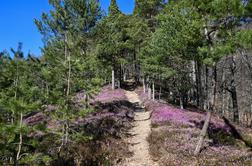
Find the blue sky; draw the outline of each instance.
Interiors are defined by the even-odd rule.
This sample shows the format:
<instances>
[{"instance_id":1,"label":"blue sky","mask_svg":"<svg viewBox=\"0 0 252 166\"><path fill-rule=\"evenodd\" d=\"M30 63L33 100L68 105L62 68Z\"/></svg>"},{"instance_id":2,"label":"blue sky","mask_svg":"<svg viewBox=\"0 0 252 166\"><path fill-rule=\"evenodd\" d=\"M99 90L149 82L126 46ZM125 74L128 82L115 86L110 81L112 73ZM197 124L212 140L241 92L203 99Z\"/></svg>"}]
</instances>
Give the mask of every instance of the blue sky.
<instances>
[{"instance_id":1,"label":"blue sky","mask_svg":"<svg viewBox=\"0 0 252 166\"><path fill-rule=\"evenodd\" d=\"M40 49L43 45L41 38L42 38L35 26L33 20L35 18L40 18L42 12L48 12L50 8L48 4L48 0L1 0L0 3L0 51L5 50L9 51L11 47L16 49L18 42L23 42L23 50L26 55L29 51L35 55L40 55ZM134 4L134 0L117 0L118 5L121 11L127 14L131 13L133 9ZM100 0L101 5L102 9L107 10L110 0Z\"/></svg>"}]
</instances>

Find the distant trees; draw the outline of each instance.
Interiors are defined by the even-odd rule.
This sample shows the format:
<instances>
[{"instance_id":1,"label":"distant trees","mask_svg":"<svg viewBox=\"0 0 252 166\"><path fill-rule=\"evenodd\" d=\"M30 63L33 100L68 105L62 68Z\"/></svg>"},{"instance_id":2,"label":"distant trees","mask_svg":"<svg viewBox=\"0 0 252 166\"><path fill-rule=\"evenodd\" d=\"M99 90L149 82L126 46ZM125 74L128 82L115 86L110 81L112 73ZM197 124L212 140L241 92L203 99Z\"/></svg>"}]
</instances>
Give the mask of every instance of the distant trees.
<instances>
[{"instance_id":1,"label":"distant trees","mask_svg":"<svg viewBox=\"0 0 252 166\"><path fill-rule=\"evenodd\" d=\"M158 26L152 36L150 41L143 52L143 59L148 59L148 55L153 57L157 62L157 68L156 73L159 73L162 79L168 80L173 83L177 85L172 89L170 90L175 96L177 93L180 98L181 106L183 109L183 99L186 95L191 86L190 87L190 82L188 77L190 71L188 61L194 58L195 54L197 54L197 47L200 39L199 30L196 23L192 24L190 21L193 17L189 11L187 14L180 13L182 7L172 4L168 5L158 17ZM152 60L148 64L155 64ZM144 65L146 63L143 61Z\"/></svg>"},{"instance_id":2,"label":"distant trees","mask_svg":"<svg viewBox=\"0 0 252 166\"><path fill-rule=\"evenodd\" d=\"M135 7L133 13L133 14L146 20L148 24L148 25L151 29L153 31L155 30L156 22L155 16L159 14L167 2L166 0L147 0L149 1L141 0L136 0L135 3Z\"/></svg>"},{"instance_id":3,"label":"distant trees","mask_svg":"<svg viewBox=\"0 0 252 166\"><path fill-rule=\"evenodd\" d=\"M108 65L111 67L112 74L112 89L115 89L115 82L117 78L119 87L122 82L124 73L125 72L124 67L130 58L131 54L132 45L131 40L132 39L130 35L129 29L131 25L130 21L130 17L123 14L119 11L116 1L112 0L110 4L108 16L102 19L96 28L97 28L97 56L105 66Z\"/></svg>"}]
</instances>

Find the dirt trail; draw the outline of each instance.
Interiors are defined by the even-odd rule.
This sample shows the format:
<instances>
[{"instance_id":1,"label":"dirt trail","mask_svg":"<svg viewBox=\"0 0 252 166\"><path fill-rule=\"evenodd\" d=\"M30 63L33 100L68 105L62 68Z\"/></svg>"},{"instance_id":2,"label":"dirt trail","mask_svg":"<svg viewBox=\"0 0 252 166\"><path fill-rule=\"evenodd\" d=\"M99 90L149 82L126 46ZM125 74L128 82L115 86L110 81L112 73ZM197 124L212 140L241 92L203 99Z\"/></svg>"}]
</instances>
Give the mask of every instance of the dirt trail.
<instances>
[{"instance_id":1,"label":"dirt trail","mask_svg":"<svg viewBox=\"0 0 252 166\"><path fill-rule=\"evenodd\" d=\"M131 130L130 132L132 136L128 141L130 144L130 151L134 152L133 157L126 159L125 163L123 163L123 166L158 166L158 164L152 161L149 152L149 145L146 139L147 139L148 136L151 130L151 122L149 118L150 116L150 112L146 112L145 111L141 112L135 112L135 118L134 126ZM130 102L135 104L141 106L141 102L139 99L138 95L133 91L125 91L125 93L127 97Z\"/></svg>"}]
</instances>

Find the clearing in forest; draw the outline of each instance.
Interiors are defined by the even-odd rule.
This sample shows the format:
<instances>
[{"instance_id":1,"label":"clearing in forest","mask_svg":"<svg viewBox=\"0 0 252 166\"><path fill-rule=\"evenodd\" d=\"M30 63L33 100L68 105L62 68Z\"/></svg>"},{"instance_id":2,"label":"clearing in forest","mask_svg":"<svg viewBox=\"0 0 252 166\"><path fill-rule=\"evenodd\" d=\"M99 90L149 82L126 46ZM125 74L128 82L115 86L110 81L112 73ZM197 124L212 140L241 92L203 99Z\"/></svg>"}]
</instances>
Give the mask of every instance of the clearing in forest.
<instances>
[{"instance_id":1,"label":"clearing in forest","mask_svg":"<svg viewBox=\"0 0 252 166\"><path fill-rule=\"evenodd\" d=\"M134 119L135 121L133 125L135 126L130 130L130 135L131 133L132 137L130 137L128 141L130 145L130 151L133 152L133 156L130 158L126 159L125 163L122 165L129 166L154 166L158 165L154 162L153 162L149 153L149 145L147 139L151 131L151 127L150 112L142 111L145 108L141 107L141 102L139 99L138 95L133 91L125 91L125 93L129 101L135 105L136 105L136 108L139 107L139 110L136 110Z\"/></svg>"}]
</instances>

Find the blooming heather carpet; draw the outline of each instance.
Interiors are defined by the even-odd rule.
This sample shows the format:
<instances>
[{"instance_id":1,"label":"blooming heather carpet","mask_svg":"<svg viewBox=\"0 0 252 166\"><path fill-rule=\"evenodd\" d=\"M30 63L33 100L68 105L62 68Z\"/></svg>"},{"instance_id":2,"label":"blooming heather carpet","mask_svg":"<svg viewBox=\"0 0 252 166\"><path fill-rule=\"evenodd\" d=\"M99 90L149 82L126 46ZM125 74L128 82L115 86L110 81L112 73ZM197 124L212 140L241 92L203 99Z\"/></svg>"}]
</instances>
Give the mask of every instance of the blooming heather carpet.
<instances>
[{"instance_id":1,"label":"blooming heather carpet","mask_svg":"<svg viewBox=\"0 0 252 166\"><path fill-rule=\"evenodd\" d=\"M199 134L204 122L205 114L197 110L182 110L167 103L149 100L147 98L147 94L143 93L141 88L136 90L145 107L152 112L151 122L152 126L152 131L148 138L150 146L150 152L153 159L158 162L161 166L165 165L170 166L189 166L207 165L216 166L230 165L252 166L252 152L251 154L252 133L251 129L233 125L228 120L224 120L215 115L213 115L208 131L208 136L205 140L203 148L199 156L194 156L193 153L197 143Z\"/></svg>"},{"instance_id":2,"label":"blooming heather carpet","mask_svg":"<svg viewBox=\"0 0 252 166\"><path fill-rule=\"evenodd\" d=\"M94 100L95 102L99 102L106 103L104 102L114 101L127 100L127 97L126 97L123 89L118 89L112 90L111 86L108 85L108 86L103 87L100 92L95 98Z\"/></svg>"}]
</instances>

